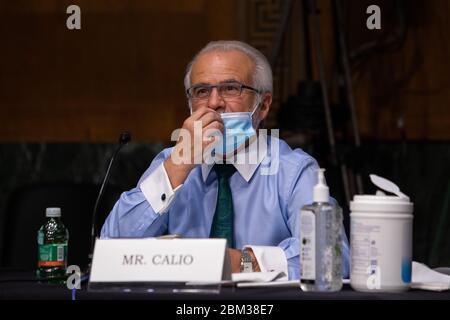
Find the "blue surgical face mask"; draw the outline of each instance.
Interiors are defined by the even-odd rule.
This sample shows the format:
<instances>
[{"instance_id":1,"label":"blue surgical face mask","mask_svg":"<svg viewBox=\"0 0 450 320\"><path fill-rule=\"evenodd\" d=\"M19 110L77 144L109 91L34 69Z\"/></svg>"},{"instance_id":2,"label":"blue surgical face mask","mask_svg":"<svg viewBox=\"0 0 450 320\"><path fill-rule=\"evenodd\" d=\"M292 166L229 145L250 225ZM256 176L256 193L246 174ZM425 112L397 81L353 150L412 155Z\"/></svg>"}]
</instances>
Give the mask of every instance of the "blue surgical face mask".
<instances>
[{"instance_id":1,"label":"blue surgical face mask","mask_svg":"<svg viewBox=\"0 0 450 320\"><path fill-rule=\"evenodd\" d=\"M215 148L216 153L223 155L227 155L233 152L244 144L246 140L255 135L256 132L253 126L253 115L260 103L257 103L252 112L236 112L222 113L221 115L224 125L224 130L223 139L220 140Z\"/></svg>"}]
</instances>

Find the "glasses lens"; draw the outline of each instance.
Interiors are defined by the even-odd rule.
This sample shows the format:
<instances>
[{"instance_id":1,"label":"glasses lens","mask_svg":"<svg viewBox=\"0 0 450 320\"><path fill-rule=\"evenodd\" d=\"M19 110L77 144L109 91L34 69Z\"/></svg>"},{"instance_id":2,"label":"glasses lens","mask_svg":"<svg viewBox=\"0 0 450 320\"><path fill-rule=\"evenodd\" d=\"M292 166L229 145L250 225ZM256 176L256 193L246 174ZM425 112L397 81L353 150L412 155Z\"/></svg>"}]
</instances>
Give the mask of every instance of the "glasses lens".
<instances>
[{"instance_id":1,"label":"glasses lens","mask_svg":"<svg viewBox=\"0 0 450 320\"><path fill-rule=\"evenodd\" d=\"M221 84L219 88L221 96L226 98L229 97L235 97L240 95L241 91L241 85L238 83L223 83L225 84Z\"/></svg>"},{"instance_id":2,"label":"glasses lens","mask_svg":"<svg viewBox=\"0 0 450 320\"><path fill-rule=\"evenodd\" d=\"M189 93L192 98L197 99L205 99L209 97L211 93L213 87L217 87L220 96L224 98L230 98L240 96L242 89L242 85L237 82L232 82L228 83L223 83L216 86L207 85L203 85L195 86L189 89Z\"/></svg>"},{"instance_id":3,"label":"glasses lens","mask_svg":"<svg viewBox=\"0 0 450 320\"><path fill-rule=\"evenodd\" d=\"M199 86L191 89L191 94L193 97L194 98L206 98L209 96L210 92L210 87L206 86Z\"/></svg>"}]
</instances>

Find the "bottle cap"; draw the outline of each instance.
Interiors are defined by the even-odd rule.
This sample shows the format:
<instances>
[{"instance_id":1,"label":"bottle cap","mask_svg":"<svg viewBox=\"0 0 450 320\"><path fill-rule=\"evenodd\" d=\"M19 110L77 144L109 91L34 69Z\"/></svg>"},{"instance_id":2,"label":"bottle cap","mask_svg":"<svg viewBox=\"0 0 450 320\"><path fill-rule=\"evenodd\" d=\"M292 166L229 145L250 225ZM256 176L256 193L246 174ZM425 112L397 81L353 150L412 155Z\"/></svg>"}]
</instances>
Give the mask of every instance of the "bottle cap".
<instances>
[{"instance_id":1,"label":"bottle cap","mask_svg":"<svg viewBox=\"0 0 450 320\"><path fill-rule=\"evenodd\" d=\"M318 183L314 186L313 191L313 201L316 202L328 203L329 201L329 189L327 185L326 184L325 177L324 175L325 169L319 169L317 170L318 174Z\"/></svg>"},{"instance_id":2,"label":"bottle cap","mask_svg":"<svg viewBox=\"0 0 450 320\"><path fill-rule=\"evenodd\" d=\"M60 217L61 215L61 209L57 207L53 207L51 208L46 208L46 217Z\"/></svg>"}]
</instances>

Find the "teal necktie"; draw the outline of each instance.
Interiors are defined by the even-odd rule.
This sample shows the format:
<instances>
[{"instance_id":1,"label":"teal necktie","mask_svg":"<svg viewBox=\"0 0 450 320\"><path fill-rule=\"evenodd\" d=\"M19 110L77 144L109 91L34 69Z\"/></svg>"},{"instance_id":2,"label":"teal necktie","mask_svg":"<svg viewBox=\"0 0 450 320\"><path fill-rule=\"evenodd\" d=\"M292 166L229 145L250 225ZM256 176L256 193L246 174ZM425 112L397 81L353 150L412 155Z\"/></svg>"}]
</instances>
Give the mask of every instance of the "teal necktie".
<instances>
[{"instance_id":1,"label":"teal necktie","mask_svg":"<svg viewBox=\"0 0 450 320\"><path fill-rule=\"evenodd\" d=\"M234 248L234 232L233 228L234 218L234 214L232 196L231 190L229 184L229 179L236 170L233 165L220 164L216 164L214 168L218 176L218 194L216 208L210 234L210 238L226 238L228 247Z\"/></svg>"}]
</instances>

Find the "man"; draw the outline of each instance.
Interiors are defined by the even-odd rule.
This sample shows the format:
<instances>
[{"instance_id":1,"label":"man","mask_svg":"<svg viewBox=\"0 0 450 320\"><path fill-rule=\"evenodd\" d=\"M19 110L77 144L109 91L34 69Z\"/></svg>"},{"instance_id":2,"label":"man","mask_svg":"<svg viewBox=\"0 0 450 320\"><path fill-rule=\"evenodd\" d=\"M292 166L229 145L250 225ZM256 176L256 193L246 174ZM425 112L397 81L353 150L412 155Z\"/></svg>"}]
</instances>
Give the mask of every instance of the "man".
<instances>
[{"instance_id":1,"label":"man","mask_svg":"<svg viewBox=\"0 0 450 320\"><path fill-rule=\"evenodd\" d=\"M185 78L185 87L191 114L183 123L179 139L173 148L166 149L157 155L134 189L122 194L102 228L102 237L149 237L167 234L180 234L184 237L222 237L227 239L233 272L239 272L243 248L247 247L253 262L253 271L284 271L292 279L299 279L299 214L301 206L311 203L313 187L316 183L318 166L315 160L300 149L292 150L283 140L254 132L268 115L272 99L272 72L266 58L256 49L240 41L218 41L210 43L197 54L188 66ZM348 256L349 252L347 239L342 227L344 275L349 275ZM231 161L243 155L245 161ZM244 140L238 131L242 131L248 136ZM217 133L225 134L222 138Z\"/></svg>"}]
</instances>

